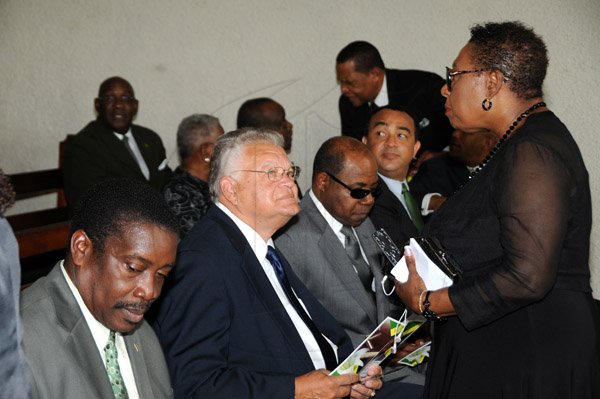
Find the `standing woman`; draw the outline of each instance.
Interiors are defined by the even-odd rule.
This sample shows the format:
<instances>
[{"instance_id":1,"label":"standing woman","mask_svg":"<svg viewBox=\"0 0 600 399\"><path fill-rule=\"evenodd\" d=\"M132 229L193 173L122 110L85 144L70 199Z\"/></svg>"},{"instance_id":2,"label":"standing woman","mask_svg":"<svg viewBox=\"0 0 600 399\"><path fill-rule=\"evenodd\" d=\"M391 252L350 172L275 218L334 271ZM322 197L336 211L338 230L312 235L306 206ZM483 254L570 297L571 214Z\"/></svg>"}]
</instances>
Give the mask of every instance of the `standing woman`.
<instances>
[{"instance_id":1,"label":"standing woman","mask_svg":"<svg viewBox=\"0 0 600 399\"><path fill-rule=\"evenodd\" d=\"M519 22L477 24L471 31L471 37L447 72L447 83L441 90L446 99L446 114L455 128L468 132L488 130L498 135L498 143L464 186L434 213L422 235L437 237L464 272L462 278L451 287L429 292L416 271L410 250L406 251L410 274L407 283L396 285L398 294L407 306L431 319L446 318L435 323L434 342L427 377L425 398L600 398L600 318L591 295L588 259L591 222L591 204L588 175L579 150L569 131L543 102L542 89L548 62L546 47L540 37Z\"/></svg>"}]
</instances>

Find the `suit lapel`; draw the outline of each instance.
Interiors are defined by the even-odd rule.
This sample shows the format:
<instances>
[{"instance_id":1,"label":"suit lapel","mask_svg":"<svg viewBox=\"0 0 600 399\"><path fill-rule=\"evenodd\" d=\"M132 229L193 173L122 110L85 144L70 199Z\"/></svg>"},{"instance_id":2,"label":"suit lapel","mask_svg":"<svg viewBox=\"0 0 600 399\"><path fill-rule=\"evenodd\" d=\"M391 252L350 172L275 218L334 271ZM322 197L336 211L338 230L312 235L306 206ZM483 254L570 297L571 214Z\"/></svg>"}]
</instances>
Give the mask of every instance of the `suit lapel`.
<instances>
[{"instance_id":1,"label":"suit lapel","mask_svg":"<svg viewBox=\"0 0 600 399\"><path fill-rule=\"evenodd\" d=\"M139 334L133 333L133 334L123 336L135 379L136 385L140 398L149 398L153 397L153 393L151 389L151 382L148 374L148 370L142 349L144 348L139 339Z\"/></svg>"},{"instance_id":2,"label":"suit lapel","mask_svg":"<svg viewBox=\"0 0 600 399\"><path fill-rule=\"evenodd\" d=\"M302 209L318 228L321 234L318 245L324 255L326 253L328 262L332 267L332 278L337 278L341 286L345 287L346 292L355 293L350 296L365 312L372 321L376 324L376 308L373 299L365 289L357 274L353 268L350 260L346 252L338 238L325 219L319 211L310 196L306 196L306 204ZM334 287L339 284L331 282ZM363 242L361 238L361 246Z\"/></svg>"},{"instance_id":3,"label":"suit lapel","mask_svg":"<svg viewBox=\"0 0 600 399\"><path fill-rule=\"evenodd\" d=\"M104 145L110 154L112 154L112 158L125 170L136 171L140 178L145 179L137 162L128 151L122 141L118 139L110 129L105 127L101 122L96 121L98 128L97 134L98 138ZM132 131L133 133L133 126Z\"/></svg>"},{"instance_id":4,"label":"suit lapel","mask_svg":"<svg viewBox=\"0 0 600 399\"><path fill-rule=\"evenodd\" d=\"M62 273L58 263L48 276L48 291L56 310L57 319L65 334L65 344L66 352L72 355L74 362L78 365L90 388L96 393L95 397L109 397L113 395L109 380L100 355L91 333L75 299Z\"/></svg>"}]
</instances>

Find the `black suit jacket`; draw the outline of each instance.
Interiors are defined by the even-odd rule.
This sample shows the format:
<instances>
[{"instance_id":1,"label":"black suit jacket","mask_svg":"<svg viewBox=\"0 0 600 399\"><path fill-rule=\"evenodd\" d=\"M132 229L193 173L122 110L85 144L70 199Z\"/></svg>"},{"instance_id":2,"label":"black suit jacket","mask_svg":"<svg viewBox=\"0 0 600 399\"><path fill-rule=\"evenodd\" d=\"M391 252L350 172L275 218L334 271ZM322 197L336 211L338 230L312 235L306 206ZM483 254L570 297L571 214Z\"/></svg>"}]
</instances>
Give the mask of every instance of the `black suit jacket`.
<instances>
[{"instance_id":1,"label":"black suit jacket","mask_svg":"<svg viewBox=\"0 0 600 399\"><path fill-rule=\"evenodd\" d=\"M389 102L404 105L409 105L418 112L417 119L415 123L421 127L419 138L421 142L421 151L426 150L441 151L449 142L452 128L445 114L444 105L445 101L440 91L445 82L441 77L433 73L419 70L405 70L385 69ZM354 137L360 140L368 132L368 124L371 114L370 106L366 103L359 107L354 107L346 97L342 95L339 100L339 109L343 135Z\"/></svg>"},{"instance_id":2,"label":"black suit jacket","mask_svg":"<svg viewBox=\"0 0 600 399\"><path fill-rule=\"evenodd\" d=\"M435 192L447 197L451 196L458 188L468 180L469 173L467 167L463 164L453 159L447 154L432 158L422 164L419 170L409 184L410 190L417 203L421 204L423 198L426 194Z\"/></svg>"},{"instance_id":3,"label":"black suit jacket","mask_svg":"<svg viewBox=\"0 0 600 399\"><path fill-rule=\"evenodd\" d=\"M62 170L66 197L70 207L74 206L80 195L96 183L111 177L125 177L147 182L159 191L171 176L171 170L166 164L166 152L160 137L153 131L137 125L131 125L131 131L150 172L150 177L147 181L136 161L127 150L123 142L114 135L111 129L98 120L91 122L76 135L67 139ZM164 168L159 170L162 163Z\"/></svg>"},{"instance_id":4,"label":"black suit jacket","mask_svg":"<svg viewBox=\"0 0 600 399\"><path fill-rule=\"evenodd\" d=\"M179 246L177 262L153 324L165 353L176 397L195 398L292 398L294 394L294 378L315 368L295 327L281 303L248 242L236 225L219 207L213 206L188 234ZM343 360L352 350L351 341L342 328L298 279L286 261L282 259L283 266L294 290L306 307L316 325L338 348L338 359Z\"/></svg>"},{"instance_id":5,"label":"black suit jacket","mask_svg":"<svg viewBox=\"0 0 600 399\"><path fill-rule=\"evenodd\" d=\"M369 216L376 229L384 228L391 238L401 251L411 237L415 237L418 233L416 228L406 210L400 201L390 190L384 181L380 178L379 182L382 192L376 200Z\"/></svg>"}]
</instances>

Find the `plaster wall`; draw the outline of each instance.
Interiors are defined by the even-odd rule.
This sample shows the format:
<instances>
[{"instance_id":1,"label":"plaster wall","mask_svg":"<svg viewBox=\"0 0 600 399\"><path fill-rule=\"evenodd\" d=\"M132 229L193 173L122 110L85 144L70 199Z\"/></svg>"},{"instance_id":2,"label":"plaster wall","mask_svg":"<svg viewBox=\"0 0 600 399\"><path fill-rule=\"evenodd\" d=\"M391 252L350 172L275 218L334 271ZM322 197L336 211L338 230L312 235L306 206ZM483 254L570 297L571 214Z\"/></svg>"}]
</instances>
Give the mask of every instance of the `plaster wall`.
<instances>
[{"instance_id":1,"label":"plaster wall","mask_svg":"<svg viewBox=\"0 0 600 399\"><path fill-rule=\"evenodd\" d=\"M600 82L600 3L596 0L529 0L484 1L480 0L370 1L346 0L315 1L233 0L105 0L101 2L86 0L0 0L0 165L7 174L56 167L58 160L58 142L94 118L93 100L100 82L111 75L121 75L131 82L141 103L136 122L160 132L173 168L178 164L175 148L175 131L180 119L194 112L211 113L219 117L226 131L234 129L237 107L248 98L269 95L284 105L295 130L291 159L304 170L300 183L305 190L309 185L312 159L321 141L339 133L338 92L334 70L334 56L348 42L362 38L376 45L390 68L431 70L441 75L468 38L468 27L477 22L520 19L533 27L546 40L551 61L544 89L547 104L569 127L579 144L589 171L594 205L600 200L600 134L600 96L596 95ZM593 223L591 259L595 296L600 299L600 233L597 215ZM51 204L53 197L22 203L11 210L15 213Z\"/></svg>"}]
</instances>

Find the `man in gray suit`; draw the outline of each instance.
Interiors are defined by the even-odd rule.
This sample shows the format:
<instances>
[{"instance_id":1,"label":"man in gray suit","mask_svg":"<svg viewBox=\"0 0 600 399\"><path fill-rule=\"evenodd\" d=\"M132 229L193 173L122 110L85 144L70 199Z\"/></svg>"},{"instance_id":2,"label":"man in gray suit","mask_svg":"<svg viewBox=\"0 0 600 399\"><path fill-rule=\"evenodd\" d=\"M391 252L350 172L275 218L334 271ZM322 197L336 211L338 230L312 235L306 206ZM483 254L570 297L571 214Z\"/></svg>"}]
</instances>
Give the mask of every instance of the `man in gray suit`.
<instances>
[{"instance_id":1,"label":"man in gray suit","mask_svg":"<svg viewBox=\"0 0 600 399\"><path fill-rule=\"evenodd\" d=\"M356 347L386 316L399 317L399 309L393 309L382 291L380 283L382 276L378 250L371 236L375 229L367 216L374 203L374 195L379 192L376 160L365 145L355 139L347 137L335 137L326 141L317 152L313 167L312 187L301 202L301 213L286 226L275 242L301 280L345 329ZM358 256L351 252L353 248Z\"/></svg>"},{"instance_id":2,"label":"man in gray suit","mask_svg":"<svg viewBox=\"0 0 600 399\"><path fill-rule=\"evenodd\" d=\"M24 330L23 347L31 373L33 396L37 398L79 399L84 398L172 398L172 389L162 350L152 329L143 319L144 314L159 295L164 281L175 262L178 239L178 224L161 195L145 183L128 179L110 179L102 182L85 193L74 210L66 259L55 266L48 276L37 281L22 293L21 312Z\"/></svg>"},{"instance_id":3,"label":"man in gray suit","mask_svg":"<svg viewBox=\"0 0 600 399\"><path fill-rule=\"evenodd\" d=\"M382 275L379 251L371 236L375 229L368 215L380 190L376 159L365 145L357 140L346 136L338 136L327 140L317 152L313 166L312 186L300 203L301 212L278 233L275 244L288 260L294 271L311 292L344 328L356 347L388 316L399 318L403 309L390 304L381 286ZM422 397L423 376L403 369L385 379L404 383L395 387L405 398Z\"/></svg>"}]
</instances>

